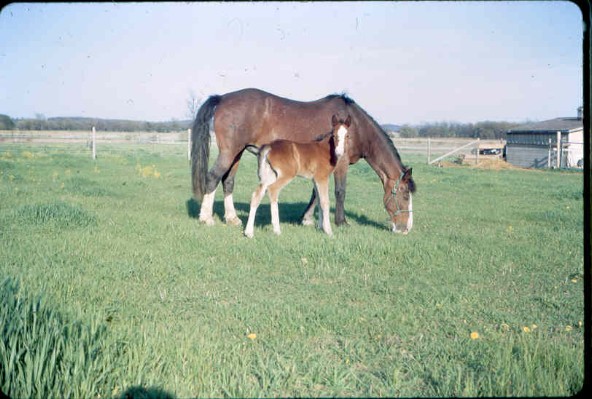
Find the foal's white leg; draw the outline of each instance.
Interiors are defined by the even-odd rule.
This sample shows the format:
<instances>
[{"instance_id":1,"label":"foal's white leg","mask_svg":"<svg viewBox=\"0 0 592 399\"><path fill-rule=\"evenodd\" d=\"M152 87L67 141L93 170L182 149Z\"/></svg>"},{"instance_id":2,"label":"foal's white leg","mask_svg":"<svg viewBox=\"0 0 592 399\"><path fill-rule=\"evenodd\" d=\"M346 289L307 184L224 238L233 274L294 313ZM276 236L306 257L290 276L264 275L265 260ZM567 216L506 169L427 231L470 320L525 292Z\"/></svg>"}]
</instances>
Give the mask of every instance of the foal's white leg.
<instances>
[{"instance_id":1,"label":"foal's white leg","mask_svg":"<svg viewBox=\"0 0 592 399\"><path fill-rule=\"evenodd\" d=\"M276 194L275 199L272 199L270 193L270 207L273 230L273 231L276 235L280 235L281 233L280 225L279 220L279 212L278 199Z\"/></svg>"},{"instance_id":2,"label":"foal's white leg","mask_svg":"<svg viewBox=\"0 0 592 399\"><path fill-rule=\"evenodd\" d=\"M215 189L210 193L206 193L203 197L200 210L199 220L207 225L214 225L213 212L213 207L216 189Z\"/></svg>"},{"instance_id":3,"label":"foal's white leg","mask_svg":"<svg viewBox=\"0 0 592 399\"><path fill-rule=\"evenodd\" d=\"M247 223L244 232L245 236L252 238L254 235L254 222L256 214L257 209L261 201L261 200L265 193L267 187L262 184L260 184L257 189L253 192L250 206L250 210Z\"/></svg>"},{"instance_id":4,"label":"foal's white leg","mask_svg":"<svg viewBox=\"0 0 592 399\"><path fill-rule=\"evenodd\" d=\"M321 213L319 216L319 227L323 229L324 232L330 236L332 236L332 231L330 221L330 205L328 189L328 182L321 182L316 185L319 198L320 209Z\"/></svg>"}]
</instances>

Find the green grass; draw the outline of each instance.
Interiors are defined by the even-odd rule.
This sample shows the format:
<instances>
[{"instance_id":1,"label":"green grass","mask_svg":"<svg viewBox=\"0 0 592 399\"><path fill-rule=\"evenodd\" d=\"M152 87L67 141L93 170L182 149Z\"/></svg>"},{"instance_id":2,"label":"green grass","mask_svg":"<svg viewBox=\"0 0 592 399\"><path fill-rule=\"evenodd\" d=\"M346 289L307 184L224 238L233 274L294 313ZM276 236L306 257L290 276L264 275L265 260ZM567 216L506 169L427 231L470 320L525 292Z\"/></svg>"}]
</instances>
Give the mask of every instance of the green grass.
<instances>
[{"instance_id":1,"label":"green grass","mask_svg":"<svg viewBox=\"0 0 592 399\"><path fill-rule=\"evenodd\" d=\"M334 229L335 238L296 223L309 198L311 183L296 179L280 194L281 237L272 233L267 199L259 209L254 239L243 238L242 229L222 224L222 196L219 188L215 209L218 224L209 228L196 222L199 205L191 200L189 166L182 148L149 146L103 151L95 162L89 155L56 146L44 147L13 146L0 150L0 275L5 276L1 295L0 390L12 397L145 397L412 396L562 396L575 394L583 385L583 225L582 174L561 172L428 167L412 156L403 159L413 167L418 190L414 198L414 229L407 237L390 234L379 179L364 161L353 166L349 173L345 212L351 227ZM256 158L245 154L238 174L234 196L239 217L246 223L250 196L256 185Z\"/></svg>"}]
</instances>

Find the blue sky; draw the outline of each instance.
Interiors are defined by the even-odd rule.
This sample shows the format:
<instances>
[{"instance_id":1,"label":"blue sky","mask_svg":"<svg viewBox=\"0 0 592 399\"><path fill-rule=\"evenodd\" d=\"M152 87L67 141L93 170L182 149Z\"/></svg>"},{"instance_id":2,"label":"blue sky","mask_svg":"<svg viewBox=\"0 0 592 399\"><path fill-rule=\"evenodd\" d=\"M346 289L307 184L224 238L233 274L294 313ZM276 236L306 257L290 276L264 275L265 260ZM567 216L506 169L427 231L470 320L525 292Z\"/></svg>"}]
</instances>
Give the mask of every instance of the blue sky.
<instances>
[{"instance_id":1,"label":"blue sky","mask_svg":"<svg viewBox=\"0 0 592 399\"><path fill-rule=\"evenodd\" d=\"M221 94L247 87L257 87L279 95L303 101L314 100L332 93L346 92L381 123L416 123L442 121L473 122L484 120L541 120L574 115L582 102L582 17L577 5L564 1L493 2L476 2L194 3L19 3L6 6L0 13L0 113L14 117L53 116L78 116L157 121L189 118L187 101L192 93L201 101L211 94Z\"/></svg>"}]
</instances>

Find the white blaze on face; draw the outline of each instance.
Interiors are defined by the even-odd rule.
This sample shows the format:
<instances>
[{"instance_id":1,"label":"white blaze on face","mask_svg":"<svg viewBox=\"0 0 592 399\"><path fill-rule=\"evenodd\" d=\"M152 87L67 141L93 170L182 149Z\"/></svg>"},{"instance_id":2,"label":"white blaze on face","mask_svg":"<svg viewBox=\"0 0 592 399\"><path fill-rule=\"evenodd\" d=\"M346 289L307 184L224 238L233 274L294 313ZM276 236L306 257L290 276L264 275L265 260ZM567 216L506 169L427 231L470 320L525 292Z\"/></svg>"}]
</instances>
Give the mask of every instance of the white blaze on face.
<instances>
[{"instance_id":1,"label":"white blaze on face","mask_svg":"<svg viewBox=\"0 0 592 399\"><path fill-rule=\"evenodd\" d=\"M339 157L343 155L345 151L345 140L347 132L347 128L344 125L340 126L337 132L337 136L338 144L336 148L335 149L335 153L337 157Z\"/></svg>"},{"instance_id":2,"label":"white blaze on face","mask_svg":"<svg viewBox=\"0 0 592 399\"><path fill-rule=\"evenodd\" d=\"M412 199L412 195L413 194L409 193L409 202L408 206L409 214L407 225L407 231L409 231L412 229L413 225L413 218Z\"/></svg>"}]
</instances>

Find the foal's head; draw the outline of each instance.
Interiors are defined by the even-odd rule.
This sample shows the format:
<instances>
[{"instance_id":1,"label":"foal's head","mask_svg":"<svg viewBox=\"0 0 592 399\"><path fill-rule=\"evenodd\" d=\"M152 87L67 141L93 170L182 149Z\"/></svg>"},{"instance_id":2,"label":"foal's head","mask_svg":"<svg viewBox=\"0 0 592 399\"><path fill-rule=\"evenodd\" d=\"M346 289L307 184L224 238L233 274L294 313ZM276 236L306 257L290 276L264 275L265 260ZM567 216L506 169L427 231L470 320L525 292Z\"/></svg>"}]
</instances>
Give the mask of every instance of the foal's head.
<instances>
[{"instance_id":1,"label":"foal's head","mask_svg":"<svg viewBox=\"0 0 592 399\"><path fill-rule=\"evenodd\" d=\"M332 135L334 140L335 146L335 154L337 158L341 157L345 152L345 144L347 139L347 135L351 122L351 118L349 114L345 120L345 121L337 118L335 114L332 117Z\"/></svg>"},{"instance_id":2,"label":"foal's head","mask_svg":"<svg viewBox=\"0 0 592 399\"><path fill-rule=\"evenodd\" d=\"M386 190L384 198L384 203L387 211L391 219L392 227L392 232L407 234L411 229L413 225L412 192L415 192L415 184L412 178L412 169L403 167L399 177L394 183L391 189L391 193Z\"/></svg>"}]
</instances>

